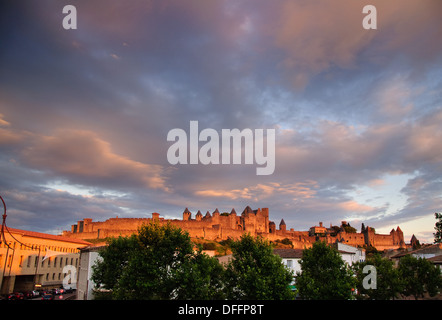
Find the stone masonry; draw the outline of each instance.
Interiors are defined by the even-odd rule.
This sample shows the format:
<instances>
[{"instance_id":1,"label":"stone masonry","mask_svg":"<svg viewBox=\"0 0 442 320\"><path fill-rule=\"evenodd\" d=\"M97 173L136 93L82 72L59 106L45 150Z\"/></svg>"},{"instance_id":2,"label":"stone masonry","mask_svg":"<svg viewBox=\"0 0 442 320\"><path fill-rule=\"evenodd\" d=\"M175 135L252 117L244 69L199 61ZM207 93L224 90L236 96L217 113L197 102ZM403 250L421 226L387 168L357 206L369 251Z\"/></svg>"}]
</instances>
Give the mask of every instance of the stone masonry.
<instances>
[{"instance_id":1,"label":"stone masonry","mask_svg":"<svg viewBox=\"0 0 442 320\"><path fill-rule=\"evenodd\" d=\"M308 231L296 231L292 229L288 230L282 218L277 230L275 222L269 220L269 208L259 208L253 211L248 205L239 216L233 208L230 213L221 214L217 209L211 213L207 211L204 215L199 210L193 217L191 212L186 208L183 213L182 219L163 219L159 213L152 213L152 218L111 218L102 222L95 222L88 217L71 226L71 231L63 231L63 236L81 239L104 239L110 237L127 236L137 232L142 225L154 221L161 224L170 223L188 232L191 237L217 241L229 239L238 239L245 233L249 233L254 236L261 236L271 241L288 239L292 242L295 249L310 248L315 241L322 240L328 243L342 242L349 245L358 246L370 245L375 247L379 250L394 249L405 246L402 231L399 227L386 235L375 234L374 230L369 227L362 226L361 233L346 232L346 222L343 221L340 228L326 228L321 225L313 227Z\"/></svg>"}]
</instances>

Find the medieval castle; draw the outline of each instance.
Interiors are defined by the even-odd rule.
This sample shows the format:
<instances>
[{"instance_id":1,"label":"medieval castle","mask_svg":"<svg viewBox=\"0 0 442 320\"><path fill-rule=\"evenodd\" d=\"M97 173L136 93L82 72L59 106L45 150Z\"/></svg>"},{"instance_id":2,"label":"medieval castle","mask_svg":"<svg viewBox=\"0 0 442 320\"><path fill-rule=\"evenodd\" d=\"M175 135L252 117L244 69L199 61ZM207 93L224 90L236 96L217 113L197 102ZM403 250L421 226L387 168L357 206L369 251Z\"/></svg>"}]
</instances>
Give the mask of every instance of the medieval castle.
<instances>
[{"instance_id":1,"label":"medieval castle","mask_svg":"<svg viewBox=\"0 0 442 320\"><path fill-rule=\"evenodd\" d=\"M303 231L287 230L284 220L282 219L277 230L275 223L269 220L269 208L260 208L252 210L248 205L239 216L234 209L229 213L220 213L217 208L212 214L208 211L204 216L199 210L193 219L192 214L186 207L182 220L161 218L159 213L152 213L152 218L111 218L103 222L94 222L89 217L71 226L71 231L63 231L63 236L80 239L102 239L110 237L126 236L137 232L142 225L154 221L160 223L170 223L188 232L191 237L212 240L225 240L229 238L236 239L240 238L243 233L247 232L254 236L261 236L271 241L288 239L293 243L293 247L297 249L310 248L315 241L320 239L329 243L341 242L354 246L374 246L377 250L394 249L405 247L403 232L399 227L391 230L390 234L376 234L373 228L366 227L362 224L361 233L357 233L355 229L351 228L347 222L343 221L340 227L334 226L324 227L320 221L319 226L311 227L309 231Z\"/></svg>"}]
</instances>

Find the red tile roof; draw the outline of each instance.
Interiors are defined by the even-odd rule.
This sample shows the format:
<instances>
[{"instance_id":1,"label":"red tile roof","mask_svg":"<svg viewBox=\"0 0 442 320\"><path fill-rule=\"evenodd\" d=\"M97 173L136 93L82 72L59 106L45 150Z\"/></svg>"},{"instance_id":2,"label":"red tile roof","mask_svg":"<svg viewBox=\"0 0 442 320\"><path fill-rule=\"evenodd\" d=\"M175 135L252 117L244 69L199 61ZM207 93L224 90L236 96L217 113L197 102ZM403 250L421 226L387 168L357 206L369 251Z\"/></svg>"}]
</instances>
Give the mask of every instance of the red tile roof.
<instances>
[{"instance_id":1,"label":"red tile roof","mask_svg":"<svg viewBox=\"0 0 442 320\"><path fill-rule=\"evenodd\" d=\"M303 249L273 249L273 253L278 255L282 258L302 258Z\"/></svg>"},{"instance_id":2,"label":"red tile roof","mask_svg":"<svg viewBox=\"0 0 442 320\"><path fill-rule=\"evenodd\" d=\"M12 233L19 234L25 236L39 238L51 240L61 241L74 243L86 245L90 245L92 243L79 239L78 239L67 237L38 232L19 229L12 228L8 227L5 231L5 233L8 231Z\"/></svg>"}]
</instances>

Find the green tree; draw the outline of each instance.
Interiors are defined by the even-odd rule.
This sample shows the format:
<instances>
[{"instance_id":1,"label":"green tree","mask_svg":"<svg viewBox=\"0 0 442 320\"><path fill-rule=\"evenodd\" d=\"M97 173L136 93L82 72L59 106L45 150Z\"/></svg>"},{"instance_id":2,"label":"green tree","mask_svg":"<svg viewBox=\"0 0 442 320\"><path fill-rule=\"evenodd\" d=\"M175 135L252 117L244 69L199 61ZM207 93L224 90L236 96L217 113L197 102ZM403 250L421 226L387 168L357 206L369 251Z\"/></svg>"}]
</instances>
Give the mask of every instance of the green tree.
<instances>
[{"instance_id":1,"label":"green tree","mask_svg":"<svg viewBox=\"0 0 442 320\"><path fill-rule=\"evenodd\" d=\"M218 300L225 299L223 277L224 269L218 260L198 251L198 252L194 254L192 259L187 261L189 262L182 265L177 276L178 283L176 293L176 299L194 300Z\"/></svg>"},{"instance_id":2,"label":"green tree","mask_svg":"<svg viewBox=\"0 0 442 320\"><path fill-rule=\"evenodd\" d=\"M255 238L246 233L237 241L231 243L233 258L227 265L225 274L226 294L228 299L269 300L282 300L293 299L294 295L289 287L293 279L293 274L282 263L282 259L273 253L273 249L269 242L260 237Z\"/></svg>"},{"instance_id":3,"label":"green tree","mask_svg":"<svg viewBox=\"0 0 442 320\"><path fill-rule=\"evenodd\" d=\"M108 240L108 246L99 252L99 257L93 267L92 280L96 283L98 288L103 289L112 290L117 287L121 276L121 270L124 270L127 266L131 252L138 248L138 242L135 236L125 237L112 238ZM103 298L112 298L106 294L99 296Z\"/></svg>"},{"instance_id":4,"label":"green tree","mask_svg":"<svg viewBox=\"0 0 442 320\"><path fill-rule=\"evenodd\" d=\"M380 300L390 300L398 297L402 290L402 283L399 276L399 271L394 266L391 260L381 257L380 254L375 254L363 262L359 262L353 265L353 269L356 276L357 285L356 285L359 294L358 298L364 298ZM365 266L371 266L375 267L376 288L364 288L364 278L371 276L375 276L370 272L366 271L366 273L363 272Z\"/></svg>"},{"instance_id":5,"label":"green tree","mask_svg":"<svg viewBox=\"0 0 442 320\"><path fill-rule=\"evenodd\" d=\"M321 300L344 299L352 299L352 293L355 283L351 270L343 260L335 248L328 246L325 242L319 241L314 243L312 247L303 251L303 256L300 262L302 272L297 274L296 281L296 287L301 298L306 299Z\"/></svg>"},{"instance_id":6,"label":"green tree","mask_svg":"<svg viewBox=\"0 0 442 320\"><path fill-rule=\"evenodd\" d=\"M418 297L423 297L426 292L431 296L435 296L439 291L442 286L440 269L429 261L423 258L418 258L407 255L399 260L399 273L404 285L403 295L408 296L413 295L417 301Z\"/></svg>"},{"instance_id":7,"label":"green tree","mask_svg":"<svg viewBox=\"0 0 442 320\"><path fill-rule=\"evenodd\" d=\"M93 268L93 281L101 288L111 290L113 299L209 299L222 298L220 289L223 270L217 260L201 253L201 251L195 252L188 233L169 224L163 225L153 223L142 226L137 234L130 237L114 239L110 241L108 246L100 252L100 259Z\"/></svg>"},{"instance_id":8,"label":"green tree","mask_svg":"<svg viewBox=\"0 0 442 320\"><path fill-rule=\"evenodd\" d=\"M435 228L436 232L436 233L432 234L434 235L434 243L442 243L442 213L435 213L435 217L437 221L438 220L435 224L434 230Z\"/></svg>"}]
</instances>

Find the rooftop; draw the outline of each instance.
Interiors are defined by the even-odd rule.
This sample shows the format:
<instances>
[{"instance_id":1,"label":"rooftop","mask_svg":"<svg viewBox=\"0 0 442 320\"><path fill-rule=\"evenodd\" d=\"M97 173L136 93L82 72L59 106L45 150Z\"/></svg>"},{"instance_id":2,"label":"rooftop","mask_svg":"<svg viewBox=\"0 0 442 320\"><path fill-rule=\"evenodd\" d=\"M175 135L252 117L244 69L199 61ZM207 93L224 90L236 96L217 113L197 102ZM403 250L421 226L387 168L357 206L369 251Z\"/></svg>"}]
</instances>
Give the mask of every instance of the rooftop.
<instances>
[{"instance_id":1,"label":"rooftop","mask_svg":"<svg viewBox=\"0 0 442 320\"><path fill-rule=\"evenodd\" d=\"M273 249L273 253L278 255L282 258L302 258L303 249Z\"/></svg>"},{"instance_id":2,"label":"rooftop","mask_svg":"<svg viewBox=\"0 0 442 320\"><path fill-rule=\"evenodd\" d=\"M60 241L74 243L86 245L92 244L88 242L80 239L78 239L56 235L25 230L12 228L8 227L7 229L10 233L19 234L23 236L38 238L40 238L50 240Z\"/></svg>"}]
</instances>

